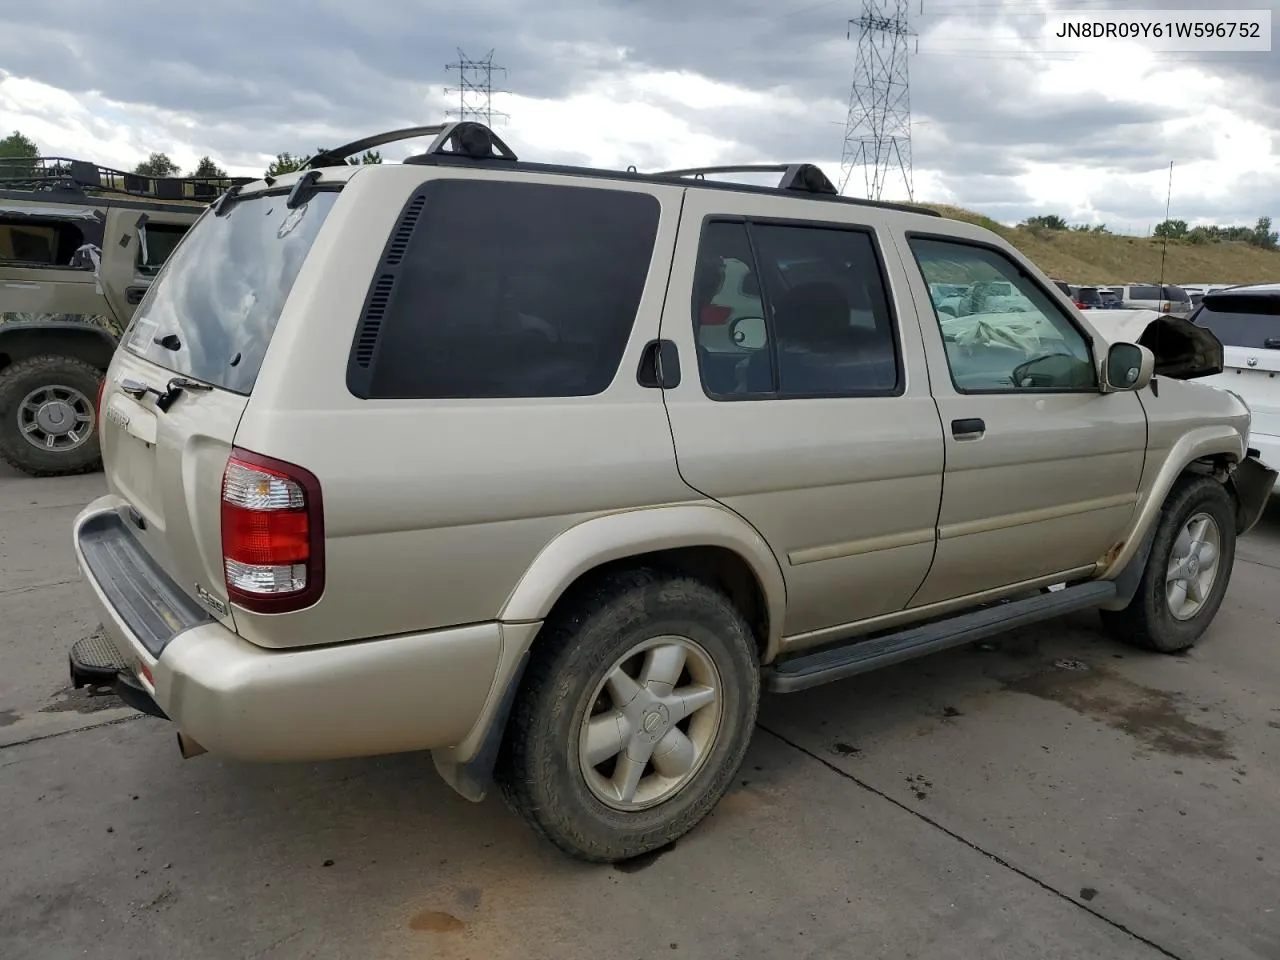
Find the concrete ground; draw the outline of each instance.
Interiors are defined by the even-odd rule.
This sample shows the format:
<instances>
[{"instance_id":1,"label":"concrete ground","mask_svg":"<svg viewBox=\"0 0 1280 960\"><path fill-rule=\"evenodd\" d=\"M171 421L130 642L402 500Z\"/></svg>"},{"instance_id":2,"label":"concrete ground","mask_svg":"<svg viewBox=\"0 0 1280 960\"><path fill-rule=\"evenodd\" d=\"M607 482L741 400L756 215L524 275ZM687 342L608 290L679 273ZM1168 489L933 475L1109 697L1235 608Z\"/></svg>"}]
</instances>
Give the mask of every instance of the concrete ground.
<instances>
[{"instance_id":1,"label":"concrete ground","mask_svg":"<svg viewBox=\"0 0 1280 960\"><path fill-rule=\"evenodd\" d=\"M738 783L709 819L672 849L621 869L572 863L539 842L494 798L476 807L448 791L423 755L297 766L253 766L178 757L170 725L67 690L66 649L95 626L70 553L69 524L78 507L102 489L101 475L39 481L0 471L0 958L472 958L832 958L1180 958L1280 958L1280 579L1280 509L1241 544L1229 594L1211 633L1186 657L1149 656L1106 642L1085 614L1014 634L984 648L955 652L768 703Z\"/></svg>"}]
</instances>

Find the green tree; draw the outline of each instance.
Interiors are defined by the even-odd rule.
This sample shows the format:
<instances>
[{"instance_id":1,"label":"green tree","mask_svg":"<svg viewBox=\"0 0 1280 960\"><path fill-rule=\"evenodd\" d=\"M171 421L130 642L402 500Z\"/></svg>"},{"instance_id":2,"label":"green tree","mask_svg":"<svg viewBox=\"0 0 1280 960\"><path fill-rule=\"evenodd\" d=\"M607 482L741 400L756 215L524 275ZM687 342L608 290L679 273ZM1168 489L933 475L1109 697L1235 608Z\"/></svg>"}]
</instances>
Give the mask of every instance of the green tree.
<instances>
[{"instance_id":1,"label":"green tree","mask_svg":"<svg viewBox=\"0 0 1280 960\"><path fill-rule=\"evenodd\" d=\"M1177 219L1168 219L1156 225L1153 230L1153 236L1168 239L1181 239L1187 236L1189 226L1185 220Z\"/></svg>"},{"instance_id":2,"label":"green tree","mask_svg":"<svg viewBox=\"0 0 1280 960\"><path fill-rule=\"evenodd\" d=\"M265 172L266 177L277 177L300 169L307 160L303 157L296 157L288 152L278 153Z\"/></svg>"},{"instance_id":3,"label":"green tree","mask_svg":"<svg viewBox=\"0 0 1280 960\"><path fill-rule=\"evenodd\" d=\"M148 159L137 164L133 172L139 175L151 177L173 177L179 173L179 166L164 153L153 152Z\"/></svg>"},{"instance_id":4,"label":"green tree","mask_svg":"<svg viewBox=\"0 0 1280 960\"><path fill-rule=\"evenodd\" d=\"M229 174L207 155L200 159L190 176L194 177L211 178L226 178Z\"/></svg>"},{"instance_id":5,"label":"green tree","mask_svg":"<svg viewBox=\"0 0 1280 960\"><path fill-rule=\"evenodd\" d=\"M1068 225L1064 218L1055 214L1048 214L1028 217L1020 226L1033 229L1036 228L1052 230L1065 230L1069 229Z\"/></svg>"},{"instance_id":6,"label":"green tree","mask_svg":"<svg viewBox=\"0 0 1280 960\"><path fill-rule=\"evenodd\" d=\"M1254 237L1251 243L1265 249L1276 249L1278 241L1280 241L1280 234L1271 230L1272 222L1270 217L1263 216L1258 218L1254 230Z\"/></svg>"},{"instance_id":7,"label":"green tree","mask_svg":"<svg viewBox=\"0 0 1280 960\"><path fill-rule=\"evenodd\" d=\"M35 142L17 130L0 140L0 176L29 176L35 169L35 161L39 154L39 148Z\"/></svg>"}]
</instances>

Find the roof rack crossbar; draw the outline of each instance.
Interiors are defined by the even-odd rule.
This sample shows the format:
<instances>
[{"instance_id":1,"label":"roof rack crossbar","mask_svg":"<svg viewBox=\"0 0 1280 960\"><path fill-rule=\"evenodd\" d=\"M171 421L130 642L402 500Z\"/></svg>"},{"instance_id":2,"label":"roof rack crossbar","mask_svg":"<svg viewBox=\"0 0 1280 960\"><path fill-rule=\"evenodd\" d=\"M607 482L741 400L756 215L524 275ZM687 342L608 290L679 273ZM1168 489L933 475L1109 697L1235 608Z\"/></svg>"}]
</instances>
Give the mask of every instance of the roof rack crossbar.
<instances>
[{"instance_id":1,"label":"roof rack crossbar","mask_svg":"<svg viewBox=\"0 0 1280 960\"><path fill-rule=\"evenodd\" d=\"M211 201L231 187L250 183L254 177L156 177L117 170L95 163L67 157L37 157L33 158L0 158L0 188L27 190L38 192L113 193L162 200L182 200Z\"/></svg>"},{"instance_id":2,"label":"roof rack crossbar","mask_svg":"<svg viewBox=\"0 0 1280 960\"><path fill-rule=\"evenodd\" d=\"M492 159L517 160L516 153L486 125L470 121L457 121L446 123L400 129L370 136L320 153L308 160L303 169L311 169L342 164L349 157L385 144L428 136L435 136L426 151L426 155L442 155L461 154L474 159Z\"/></svg>"},{"instance_id":3,"label":"roof rack crossbar","mask_svg":"<svg viewBox=\"0 0 1280 960\"><path fill-rule=\"evenodd\" d=\"M826 194L838 194L838 191L817 165L808 163L774 164L730 165L678 169L657 172L652 176L683 177L691 176L697 179L704 179L709 175L753 173L783 173L782 177L777 185L777 189Z\"/></svg>"}]
</instances>

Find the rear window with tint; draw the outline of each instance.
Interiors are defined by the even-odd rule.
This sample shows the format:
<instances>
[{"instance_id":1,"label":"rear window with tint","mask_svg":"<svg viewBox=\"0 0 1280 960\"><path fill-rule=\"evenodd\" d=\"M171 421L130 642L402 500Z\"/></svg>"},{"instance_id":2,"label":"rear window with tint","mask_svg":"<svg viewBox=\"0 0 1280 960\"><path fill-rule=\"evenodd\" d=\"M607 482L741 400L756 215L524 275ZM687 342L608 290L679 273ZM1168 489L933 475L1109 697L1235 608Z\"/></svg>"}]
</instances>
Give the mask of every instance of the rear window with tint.
<instances>
[{"instance_id":1,"label":"rear window with tint","mask_svg":"<svg viewBox=\"0 0 1280 960\"><path fill-rule=\"evenodd\" d=\"M1134 285L1129 288L1128 298L1132 300L1161 300L1160 291L1158 287L1154 285Z\"/></svg>"},{"instance_id":2,"label":"rear window with tint","mask_svg":"<svg viewBox=\"0 0 1280 960\"><path fill-rule=\"evenodd\" d=\"M255 195L230 203L221 217L206 211L169 257L138 308L123 340L128 350L171 371L241 394L251 394L264 356L293 283L321 227L337 199L337 190L321 190L295 209L286 207L287 194Z\"/></svg>"},{"instance_id":3,"label":"rear window with tint","mask_svg":"<svg viewBox=\"0 0 1280 960\"><path fill-rule=\"evenodd\" d=\"M1100 302L1100 296L1097 288L1091 287L1080 287L1077 292L1077 298L1080 302L1087 303L1093 303Z\"/></svg>"},{"instance_id":4,"label":"rear window with tint","mask_svg":"<svg viewBox=\"0 0 1280 960\"><path fill-rule=\"evenodd\" d=\"M1182 288L1175 286L1166 285L1164 288L1164 299L1176 302L1189 302L1189 298L1186 292Z\"/></svg>"},{"instance_id":5,"label":"rear window with tint","mask_svg":"<svg viewBox=\"0 0 1280 960\"><path fill-rule=\"evenodd\" d=\"M1280 297L1237 295L1233 296L1211 295L1204 299L1202 307L1194 318L1195 323L1211 330L1224 345L1251 348L1280 347Z\"/></svg>"},{"instance_id":6,"label":"rear window with tint","mask_svg":"<svg viewBox=\"0 0 1280 960\"><path fill-rule=\"evenodd\" d=\"M631 333L651 262L660 213L658 200L646 193L579 186L449 179L431 181L418 191L408 210L421 198L421 215L402 255L390 251L375 285L351 354L348 385L358 397L399 399L565 397L599 394L612 382Z\"/></svg>"}]
</instances>

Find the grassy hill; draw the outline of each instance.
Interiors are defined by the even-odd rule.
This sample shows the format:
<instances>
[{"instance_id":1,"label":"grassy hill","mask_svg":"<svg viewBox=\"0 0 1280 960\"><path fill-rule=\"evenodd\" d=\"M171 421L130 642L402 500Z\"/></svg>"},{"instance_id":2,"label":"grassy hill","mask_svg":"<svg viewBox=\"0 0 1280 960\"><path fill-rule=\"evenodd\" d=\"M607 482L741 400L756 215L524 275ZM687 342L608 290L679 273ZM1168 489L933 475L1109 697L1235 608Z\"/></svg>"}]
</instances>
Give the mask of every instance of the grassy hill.
<instances>
[{"instance_id":1,"label":"grassy hill","mask_svg":"<svg viewBox=\"0 0 1280 960\"><path fill-rule=\"evenodd\" d=\"M1102 234L1065 230L1046 230L1004 226L985 216L961 208L936 204L923 204L950 218L977 224L998 233L1051 277L1081 284L1112 284L1155 281L1159 276L1163 241L1155 238ZM1280 251L1266 250L1239 242L1217 242L1200 245L1170 240L1164 272L1166 282L1197 283L1231 283L1280 282Z\"/></svg>"}]
</instances>

